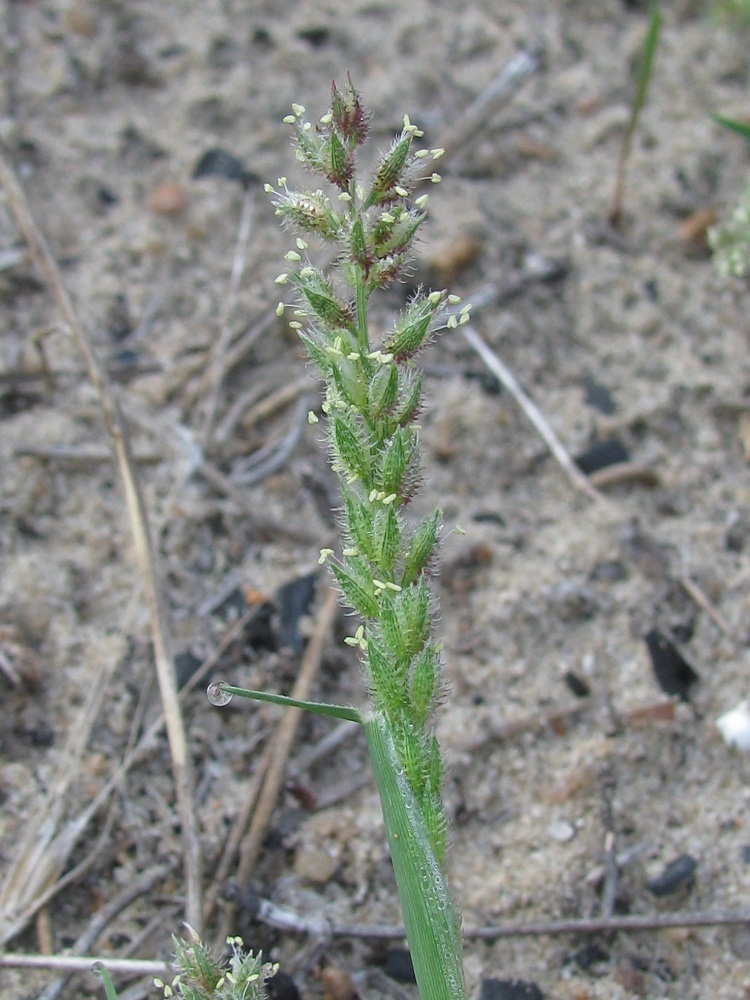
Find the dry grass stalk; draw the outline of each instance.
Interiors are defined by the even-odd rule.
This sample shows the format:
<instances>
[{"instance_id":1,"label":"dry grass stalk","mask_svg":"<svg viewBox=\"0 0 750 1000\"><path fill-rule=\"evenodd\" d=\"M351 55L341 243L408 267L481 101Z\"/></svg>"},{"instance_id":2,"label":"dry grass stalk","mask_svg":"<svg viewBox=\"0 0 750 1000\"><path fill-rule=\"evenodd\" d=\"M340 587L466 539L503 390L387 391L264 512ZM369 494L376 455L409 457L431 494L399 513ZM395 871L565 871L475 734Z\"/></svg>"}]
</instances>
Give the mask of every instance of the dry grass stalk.
<instances>
[{"instance_id":1,"label":"dry grass stalk","mask_svg":"<svg viewBox=\"0 0 750 1000\"><path fill-rule=\"evenodd\" d=\"M470 324L462 326L462 332L470 347L475 351L501 383L511 394L540 435L551 452L575 488L600 505L607 506L609 501L591 484L588 478L575 464L544 416L536 405L524 391L511 371L489 347Z\"/></svg>"},{"instance_id":2,"label":"dry grass stalk","mask_svg":"<svg viewBox=\"0 0 750 1000\"><path fill-rule=\"evenodd\" d=\"M49 892L59 880L77 840L81 816L62 827L66 802L71 789L80 771L80 762L93 725L98 715L117 664L115 660L104 668L75 721L46 794L29 823L32 836L23 840L20 850L11 864L0 888L0 946L18 934L49 897Z\"/></svg>"},{"instance_id":3,"label":"dry grass stalk","mask_svg":"<svg viewBox=\"0 0 750 1000\"><path fill-rule=\"evenodd\" d=\"M164 607L155 566L156 561L146 513L139 487L125 426L106 371L100 364L80 324L63 284L59 270L44 237L34 221L24 193L10 165L0 154L0 181L6 192L10 206L52 296L84 359L89 377L97 392L102 413L121 475L132 534L150 619L156 669L165 716L182 831L186 888L186 918L196 928L200 926L201 865L197 822L193 802L193 780L182 716L177 697L177 688Z\"/></svg>"},{"instance_id":4,"label":"dry grass stalk","mask_svg":"<svg viewBox=\"0 0 750 1000\"><path fill-rule=\"evenodd\" d=\"M207 384L203 394L206 404L202 446L208 454L212 447L220 394L227 368L227 354L232 338L230 319L232 309L236 301L240 284L245 268L247 247L250 240L254 194L249 189L245 194L232 266L229 287L224 307L224 316L214 354L208 373Z\"/></svg>"}]
</instances>

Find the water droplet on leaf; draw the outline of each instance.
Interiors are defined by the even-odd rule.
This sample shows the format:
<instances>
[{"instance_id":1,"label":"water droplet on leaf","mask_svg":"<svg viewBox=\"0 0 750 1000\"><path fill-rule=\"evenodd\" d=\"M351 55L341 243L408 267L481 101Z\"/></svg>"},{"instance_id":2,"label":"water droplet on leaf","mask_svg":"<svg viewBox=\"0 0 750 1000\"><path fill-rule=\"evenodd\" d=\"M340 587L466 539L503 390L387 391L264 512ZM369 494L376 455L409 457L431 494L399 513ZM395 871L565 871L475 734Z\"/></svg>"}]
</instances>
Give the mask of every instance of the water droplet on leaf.
<instances>
[{"instance_id":1,"label":"water droplet on leaf","mask_svg":"<svg viewBox=\"0 0 750 1000\"><path fill-rule=\"evenodd\" d=\"M223 680L210 683L207 689L207 697L211 704L218 707L222 707L228 705L234 696L230 693L226 692L222 689Z\"/></svg>"}]
</instances>

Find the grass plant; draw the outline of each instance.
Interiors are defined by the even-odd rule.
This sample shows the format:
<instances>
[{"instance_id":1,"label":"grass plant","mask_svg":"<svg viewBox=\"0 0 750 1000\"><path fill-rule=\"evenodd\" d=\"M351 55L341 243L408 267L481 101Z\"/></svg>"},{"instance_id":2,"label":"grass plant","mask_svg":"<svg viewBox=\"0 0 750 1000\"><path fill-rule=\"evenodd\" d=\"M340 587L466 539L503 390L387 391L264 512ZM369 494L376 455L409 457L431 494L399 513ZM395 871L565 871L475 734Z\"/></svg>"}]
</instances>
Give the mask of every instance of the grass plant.
<instances>
[{"instance_id":1,"label":"grass plant","mask_svg":"<svg viewBox=\"0 0 750 1000\"><path fill-rule=\"evenodd\" d=\"M651 8L649 24L644 41L637 70L636 85L631 104L631 112L623 137L618 162L615 187L609 214L609 219L612 225L618 225L622 217L627 170L633 138L643 106L645 102L660 34L661 22L661 11L659 3L654 3Z\"/></svg>"},{"instance_id":2,"label":"grass plant","mask_svg":"<svg viewBox=\"0 0 750 1000\"><path fill-rule=\"evenodd\" d=\"M319 561L328 563L347 606L355 612L359 622L346 642L358 651L370 703L366 710L291 700L281 695L247 690L216 682L208 696L218 705L237 694L362 723L379 792L416 979L423 1000L462 1000L465 996L459 917L446 881L447 822L442 798L443 762L432 724L433 713L444 692L440 643L433 634L434 604L431 583L442 519L437 507L414 525L406 519L407 507L422 483L418 417L423 404L422 375L415 358L439 330L468 322L470 308L445 291L417 291L386 333L376 335L371 328L370 298L406 273L416 236L425 218L427 195L413 196L422 178L438 183L440 175L430 172L443 150L415 148L424 134L405 116L403 128L380 158L369 181L359 180L356 157L369 132L369 116L350 80L340 89L333 85L331 109L316 123L307 120L300 104L284 120L293 130L297 158L334 190L290 190L284 177L268 189L281 222L295 234L294 248L285 255L289 268L276 281L294 292L294 301L279 303L278 315L291 312L291 322L325 384L324 416L329 453L341 485L341 551L322 550ZM309 240L330 244L337 252L330 272L316 267L308 257Z\"/></svg>"}]
</instances>

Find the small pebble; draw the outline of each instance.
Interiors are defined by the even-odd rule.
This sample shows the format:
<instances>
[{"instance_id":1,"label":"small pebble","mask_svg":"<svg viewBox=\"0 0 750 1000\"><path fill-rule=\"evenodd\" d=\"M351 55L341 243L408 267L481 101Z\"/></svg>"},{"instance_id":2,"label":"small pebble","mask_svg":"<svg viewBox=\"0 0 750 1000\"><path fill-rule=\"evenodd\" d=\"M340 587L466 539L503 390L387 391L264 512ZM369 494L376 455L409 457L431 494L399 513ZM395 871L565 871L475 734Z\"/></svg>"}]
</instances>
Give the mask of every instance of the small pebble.
<instances>
[{"instance_id":1,"label":"small pebble","mask_svg":"<svg viewBox=\"0 0 750 1000\"><path fill-rule=\"evenodd\" d=\"M708 249L707 244L707 235L709 228L716 222L716 210L710 207L699 209L694 212L683 221L679 227L678 234L680 239L683 243L687 252L704 252Z\"/></svg>"},{"instance_id":2,"label":"small pebble","mask_svg":"<svg viewBox=\"0 0 750 1000\"><path fill-rule=\"evenodd\" d=\"M549 602L559 618L565 622L590 620L599 609L599 602L595 591L586 585L575 580L565 580L549 592Z\"/></svg>"},{"instance_id":3,"label":"small pebble","mask_svg":"<svg viewBox=\"0 0 750 1000\"><path fill-rule=\"evenodd\" d=\"M170 217L180 216L184 211L187 203L184 188L177 182L166 182L159 185L153 190L149 202L150 210L155 214Z\"/></svg>"},{"instance_id":4,"label":"small pebble","mask_svg":"<svg viewBox=\"0 0 750 1000\"><path fill-rule=\"evenodd\" d=\"M568 842L574 838L576 833L576 829L572 823L564 819L558 819L551 822L547 828L547 833L550 838L559 843L564 843Z\"/></svg>"},{"instance_id":5,"label":"small pebble","mask_svg":"<svg viewBox=\"0 0 750 1000\"><path fill-rule=\"evenodd\" d=\"M314 884L323 885L331 880L339 865L339 858L320 847L310 846L302 846L297 850L294 861L294 870L296 874Z\"/></svg>"},{"instance_id":6,"label":"small pebble","mask_svg":"<svg viewBox=\"0 0 750 1000\"><path fill-rule=\"evenodd\" d=\"M443 241L436 244L431 248L428 263L440 282L447 284L453 282L460 273L468 268L482 254L483 244L477 237L464 233L458 233Z\"/></svg>"},{"instance_id":7,"label":"small pebble","mask_svg":"<svg viewBox=\"0 0 750 1000\"><path fill-rule=\"evenodd\" d=\"M349 973L337 966L328 966L316 974L325 987L325 1000L357 1000L358 994L355 986Z\"/></svg>"}]
</instances>

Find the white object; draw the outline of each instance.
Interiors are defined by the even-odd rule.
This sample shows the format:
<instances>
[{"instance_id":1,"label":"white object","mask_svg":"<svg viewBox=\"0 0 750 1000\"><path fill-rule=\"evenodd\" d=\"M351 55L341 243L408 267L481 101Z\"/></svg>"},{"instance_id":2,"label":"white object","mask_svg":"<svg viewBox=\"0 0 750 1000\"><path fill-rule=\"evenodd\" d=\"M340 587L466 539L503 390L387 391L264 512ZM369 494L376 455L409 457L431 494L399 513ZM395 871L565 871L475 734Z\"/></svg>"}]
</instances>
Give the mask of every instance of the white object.
<instances>
[{"instance_id":1,"label":"white object","mask_svg":"<svg viewBox=\"0 0 750 1000\"><path fill-rule=\"evenodd\" d=\"M750 750L750 702L746 700L738 704L734 709L723 714L716 720L716 724L727 744L746 751Z\"/></svg>"}]
</instances>

